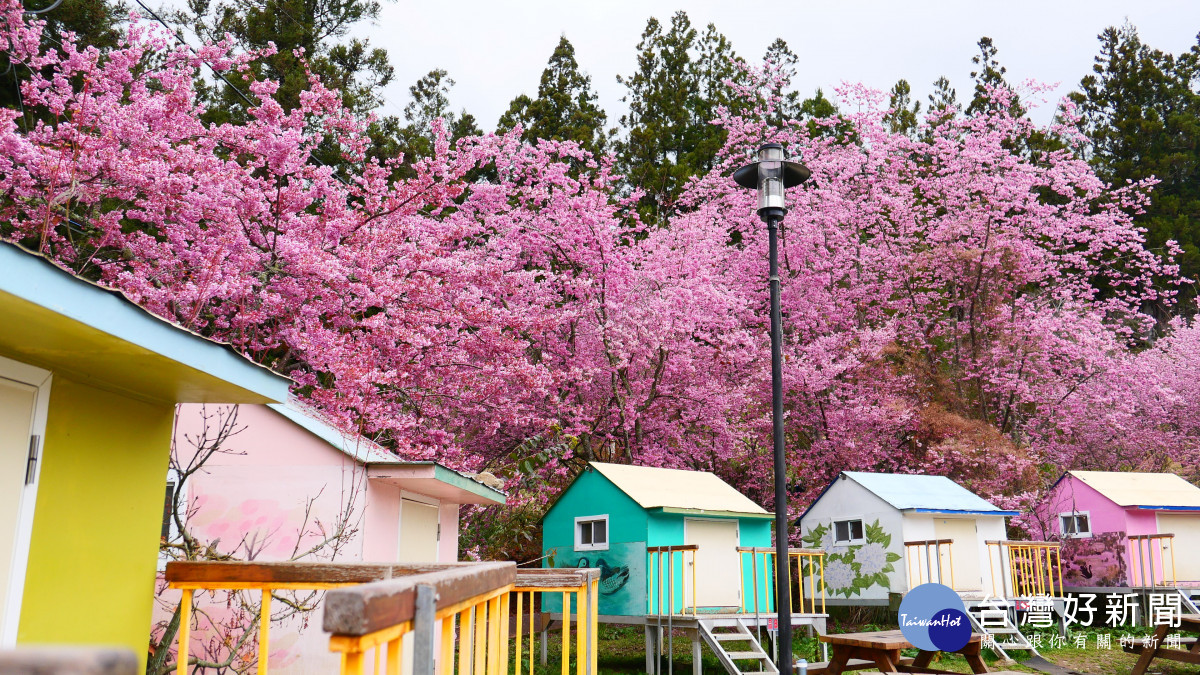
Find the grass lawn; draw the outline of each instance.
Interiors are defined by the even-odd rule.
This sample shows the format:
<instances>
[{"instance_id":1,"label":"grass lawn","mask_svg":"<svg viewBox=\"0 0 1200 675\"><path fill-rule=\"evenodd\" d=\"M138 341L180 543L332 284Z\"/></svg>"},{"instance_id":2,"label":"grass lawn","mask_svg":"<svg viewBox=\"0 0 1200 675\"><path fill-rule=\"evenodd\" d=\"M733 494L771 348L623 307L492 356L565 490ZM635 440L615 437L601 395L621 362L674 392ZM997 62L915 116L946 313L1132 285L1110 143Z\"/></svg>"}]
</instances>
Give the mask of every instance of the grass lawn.
<instances>
[{"instance_id":1,"label":"grass lawn","mask_svg":"<svg viewBox=\"0 0 1200 675\"><path fill-rule=\"evenodd\" d=\"M1047 630L1040 633L1042 644L1039 650L1046 659L1064 668L1092 675L1127 675L1136 661L1136 656L1122 651L1120 641L1122 634L1141 638L1152 631L1147 628L1118 630L1088 629L1080 633L1086 637L1086 647L1080 648L1073 643L1077 634L1072 632L1064 644L1050 641L1055 632ZM644 629L640 626L601 625L599 629L599 673L645 673ZM692 668L691 641L682 631L677 631L673 641L673 670L680 675L690 675ZM562 672L559 660L561 636L552 631L548 644L548 666L535 665L535 675L556 675ZM1200 671L1197 666L1165 661L1155 661L1147 675L1197 675ZM802 632L795 637L795 654L812 662L819 659L816 639L803 637ZM971 673L963 658L953 654L936 657L933 667L964 673ZM992 669L1035 673L1039 671L1017 664L1001 664L989 650L985 650L984 659ZM705 644L702 649L703 672L717 675L726 672ZM863 626L856 630L884 630L888 626ZM1107 635L1111 645L1108 649L1097 645ZM1014 652L1019 661L1027 657L1025 652ZM669 671L665 653L662 664L663 672ZM569 672L573 675L575 666L572 659ZM572 638L571 651L573 657L576 646ZM916 650L912 650L909 656L916 656ZM528 663L527 653L523 660Z\"/></svg>"}]
</instances>

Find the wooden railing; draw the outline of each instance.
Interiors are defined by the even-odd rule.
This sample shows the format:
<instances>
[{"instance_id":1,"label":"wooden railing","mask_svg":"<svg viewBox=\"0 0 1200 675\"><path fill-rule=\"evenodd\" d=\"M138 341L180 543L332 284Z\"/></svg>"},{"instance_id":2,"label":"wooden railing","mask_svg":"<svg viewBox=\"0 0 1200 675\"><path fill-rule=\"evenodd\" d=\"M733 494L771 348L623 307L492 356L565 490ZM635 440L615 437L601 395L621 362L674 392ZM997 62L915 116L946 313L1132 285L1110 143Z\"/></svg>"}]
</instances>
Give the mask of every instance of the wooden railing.
<instances>
[{"instance_id":1,"label":"wooden railing","mask_svg":"<svg viewBox=\"0 0 1200 675\"><path fill-rule=\"evenodd\" d=\"M1056 542L999 540L988 540L987 545L993 597L1004 598L1054 597L1063 595L1063 585L1061 567L1061 545Z\"/></svg>"},{"instance_id":2,"label":"wooden railing","mask_svg":"<svg viewBox=\"0 0 1200 675\"><path fill-rule=\"evenodd\" d=\"M361 564L169 562L165 575L170 587L184 590L180 610L178 673L186 673L190 640L192 599L196 590L259 590L263 599L258 628L258 673L267 673L270 633L270 609L272 593L290 590L325 590L323 626L330 636L330 650L341 655L341 672L361 675L372 662L374 673L399 673L402 662L411 664L413 675L440 673L464 675L500 675L509 672L510 655L520 675L527 652L531 674L535 624L543 629L543 664L547 621L535 622L535 593L561 593L567 601L563 618L562 674L569 674L571 609L568 598L575 597L577 675L590 675L596 672L596 628L599 570L589 569L517 571L513 562L388 565ZM510 642L510 621L516 609L516 639ZM524 652L525 628L529 629L528 651ZM411 654L405 654L405 642L411 645ZM527 598L529 620L524 621Z\"/></svg>"},{"instance_id":3,"label":"wooden railing","mask_svg":"<svg viewBox=\"0 0 1200 675\"><path fill-rule=\"evenodd\" d=\"M506 673L508 666L509 593L516 581L516 565L510 561L457 566L331 590L326 595L322 628L330 635L330 650L341 654L341 673L348 675L364 675L369 658L373 655L374 673L379 674L382 660L388 675L399 675L403 661L411 661L413 675L431 675L435 672L452 673L456 648L458 653L458 672L476 675ZM402 653L402 640L410 632L414 637L411 658ZM441 642L438 656L435 637L439 632Z\"/></svg>"},{"instance_id":4,"label":"wooden railing","mask_svg":"<svg viewBox=\"0 0 1200 675\"><path fill-rule=\"evenodd\" d=\"M908 588L911 589L923 583L940 583L955 589L954 569L952 545L953 539L912 540L904 543ZM922 566L922 554L924 554L924 563Z\"/></svg>"},{"instance_id":5,"label":"wooden railing","mask_svg":"<svg viewBox=\"0 0 1200 675\"><path fill-rule=\"evenodd\" d=\"M696 562L699 545L666 546L647 547L647 613L654 615L670 615L687 613L687 590L689 575L692 602L690 614L694 616L699 605L696 593L696 577L698 573ZM688 575L689 561L691 571Z\"/></svg>"},{"instance_id":6,"label":"wooden railing","mask_svg":"<svg viewBox=\"0 0 1200 675\"><path fill-rule=\"evenodd\" d=\"M1128 580L1131 587L1140 588L1155 588L1159 586L1177 586L1173 540L1175 535L1169 533L1128 536L1129 555ZM1170 562L1168 579L1167 562L1168 556Z\"/></svg>"},{"instance_id":7,"label":"wooden railing","mask_svg":"<svg viewBox=\"0 0 1200 675\"><path fill-rule=\"evenodd\" d=\"M789 585L790 603L793 613L825 614L826 602L824 578L824 559L825 553L824 549L790 548L788 552L790 581L794 568L800 597L798 605L795 590ZM776 582L775 563L777 551L770 547L738 547L740 576L743 589L749 580L752 590L750 598L743 592L742 613L752 613L773 610L774 586ZM763 598L759 596L759 586L763 587ZM749 559L749 575L747 575L747 555ZM818 612L818 597L820 601Z\"/></svg>"}]
</instances>

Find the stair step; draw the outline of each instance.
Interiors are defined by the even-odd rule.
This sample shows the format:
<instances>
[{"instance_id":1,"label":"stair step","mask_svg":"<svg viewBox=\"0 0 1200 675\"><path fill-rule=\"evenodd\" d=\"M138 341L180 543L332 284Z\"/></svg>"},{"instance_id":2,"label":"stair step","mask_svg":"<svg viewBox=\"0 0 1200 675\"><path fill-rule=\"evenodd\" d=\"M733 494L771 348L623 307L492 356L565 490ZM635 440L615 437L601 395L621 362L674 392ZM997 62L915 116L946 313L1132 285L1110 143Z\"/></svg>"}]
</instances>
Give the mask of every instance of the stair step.
<instances>
[{"instance_id":1,"label":"stair step","mask_svg":"<svg viewBox=\"0 0 1200 675\"><path fill-rule=\"evenodd\" d=\"M767 655L763 652L759 651L741 651L737 652L727 652L727 656L731 659L737 660L740 659L750 660L749 659L759 660L766 659Z\"/></svg>"},{"instance_id":2,"label":"stair step","mask_svg":"<svg viewBox=\"0 0 1200 675\"><path fill-rule=\"evenodd\" d=\"M1015 628L984 628L985 632L993 635L1010 634L1015 634L1019 633L1019 630Z\"/></svg>"},{"instance_id":3,"label":"stair step","mask_svg":"<svg viewBox=\"0 0 1200 675\"><path fill-rule=\"evenodd\" d=\"M747 641L752 640L753 636L749 634L739 633L732 633L730 634L712 634L714 639L721 641Z\"/></svg>"},{"instance_id":4,"label":"stair step","mask_svg":"<svg viewBox=\"0 0 1200 675\"><path fill-rule=\"evenodd\" d=\"M997 642L996 645L1004 649L1022 649L1026 650L1030 649L1032 645L1025 643L1001 643Z\"/></svg>"}]
</instances>

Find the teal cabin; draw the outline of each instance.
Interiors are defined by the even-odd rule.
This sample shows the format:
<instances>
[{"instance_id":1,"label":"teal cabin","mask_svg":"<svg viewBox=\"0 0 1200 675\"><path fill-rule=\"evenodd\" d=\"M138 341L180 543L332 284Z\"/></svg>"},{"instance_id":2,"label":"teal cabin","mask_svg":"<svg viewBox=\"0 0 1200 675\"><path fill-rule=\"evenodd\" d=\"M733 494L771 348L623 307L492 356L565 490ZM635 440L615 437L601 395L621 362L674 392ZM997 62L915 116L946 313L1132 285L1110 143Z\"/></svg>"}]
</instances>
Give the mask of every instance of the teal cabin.
<instances>
[{"instance_id":1,"label":"teal cabin","mask_svg":"<svg viewBox=\"0 0 1200 675\"><path fill-rule=\"evenodd\" d=\"M599 613L602 617L639 616L686 613L738 613L771 610L773 556L748 549L772 546L772 515L712 473L592 462L553 504L542 521L544 567L592 567L601 569ZM547 594L544 611L561 613L561 599Z\"/></svg>"}]
</instances>

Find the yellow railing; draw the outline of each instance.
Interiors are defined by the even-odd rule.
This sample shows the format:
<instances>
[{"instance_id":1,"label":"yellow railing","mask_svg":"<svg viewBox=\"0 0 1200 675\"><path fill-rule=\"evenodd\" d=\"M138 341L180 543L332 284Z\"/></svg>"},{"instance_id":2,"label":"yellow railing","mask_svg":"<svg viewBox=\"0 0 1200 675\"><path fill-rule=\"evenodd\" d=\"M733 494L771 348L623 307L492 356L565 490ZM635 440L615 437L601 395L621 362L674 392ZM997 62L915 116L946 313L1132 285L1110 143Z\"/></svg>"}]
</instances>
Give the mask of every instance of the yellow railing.
<instances>
[{"instance_id":1,"label":"yellow railing","mask_svg":"<svg viewBox=\"0 0 1200 675\"><path fill-rule=\"evenodd\" d=\"M454 657L457 650L459 675L499 675L508 671L509 598L516 579L515 563L478 563L467 566L428 566L429 571L413 571L400 577L331 590L326 594L322 628L330 635L330 650L341 655L341 674L363 675L372 661L374 674L399 675L405 661L411 662L413 675L449 674L454 672ZM411 656L404 653L405 636L413 634ZM440 634L440 650L435 636Z\"/></svg>"},{"instance_id":2,"label":"yellow railing","mask_svg":"<svg viewBox=\"0 0 1200 675\"><path fill-rule=\"evenodd\" d=\"M687 615L687 591L690 577L691 602L690 615L695 615L699 604L696 592L696 580L697 572L696 559L699 545L677 545L667 546L647 547L647 613L653 615L672 615L678 613ZM690 559L691 574L687 573ZM679 603L675 604L678 596Z\"/></svg>"},{"instance_id":3,"label":"yellow railing","mask_svg":"<svg viewBox=\"0 0 1200 675\"><path fill-rule=\"evenodd\" d=\"M600 571L596 569L549 568L518 570L512 594L516 603L515 658L515 675L522 675L527 654L528 674L533 675L536 634L539 623L543 630L543 655L546 654L545 642L549 621L548 614L542 613L539 622L535 622L536 595L540 593L543 600L548 593L562 594L562 627L561 674L568 675L571 637L571 617L575 616L576 670L577 675L593 674L597 672L597 639ZM528 650L523 649L526 635L528 639ZM529 611L528 619L523 613L526 606ZM544 657L541 664L547 664Z\"/></svg>"},{"instance_id":4,"label":"yellow railing","mask_svg":"<svg viewBox=\"0 0 1200 675\"><path fill-rule=\"evenodd\" d=\"M1131 587L1140 588L1154 588L1160 586L1177 586L1173 540L1175 535L1169 533L1161 534L1133 535L1128 536L1129 553L1128 580ZM1170 561L1170 571L1168 580L1167 565L1168 556Z\"/></svg>"},{"instance_id":5,"label":"yellow railing","mask_svg":"<svg viewBox=\"0 0 1200 675\"><path fill-rule=\"evenodd\" d=\"M187 673L187 646L190 642L192 596L195 591L260 589L264 599L258 633L258 673L266 673L269 648L271 593L284 590L326 590L323 624L330 637L330 650L341 654L341 672L360 675L373 663L373 673L399 673L403 661L411 664L413 674L500 675L510 673L510 655L518 675L527 663L532 674L537 628L541 628L545 642L549 614L536 614L536 594L561 593L564 600L561 673L569 675L571 624L574 616L576 675L596 673L596 653L599 569L554 569L517 571L512 562L391 565L299 563L168 563L166 576L170 586L185 591L181 605L179 674ZM515 611L515 641L509 638Z\"/></svg>"},{"instance_id":6,"label":"yellow railing","mask_svg":"<svg viewBox=\"0 0 1200 675\"><path fill-rule=\"evenodd\" d=\"M394 572L405 568L387 565L342 565L318 563L265 563L179 561L167 563L165 577L169 588L181 590L182 596L179 608L180 618L176 641L178 646L176 671L178 675L187 675L190 655L189 650L193 620L192 612L195 591L257 591L261 593L261 602L257 619L258 673L264 675L268 672L272 594L281 591L320 591L373 581L392 576Z\"/></svg>"},{"instance_id":7,"label":"yellow railing","mask_svg":"<svg viewBox=\"0 0 1200 675\"><path fill-rule=\"evenodd\" d=\"M993 598L1026 598L1044 596L1063 596L1063 585L1061 567L1061 546L1058 542L997 540L989 540L987 544Z\"/></svg>"},{"instance_id":8,"label":"yellow railing","mask_svg":"<svg viewBox=\"0 0 1200 675\"><path fill-rule=\"evenodd\" d=\"M792 569L796 570L797 587L789 587L790 602L793 613L825 614L826 604L823 561L825 553L823 549L790 548L788 552L789 564L789 581L792 577ZM739 559L739 574L744 591L748 580L752 589L750 598L743 592L742 613L752 613L772 610L762 607L758 592L761 584L768 607L773 607L769 600L774 597L775 576L777 552L773 547L738 547ZM749 579L746 570L747 554L749 558ZM799 605L796 601L795 588L799 589ZM761 569L762 583L758 582ZM818 596L820 601L818 613Z\"/></svg>"},{"instance_id":9,"label":"yellow railing","mask_svg":"<svg viewBox=\"0 0 1200 675\"><path fill-rule=\"evenodd\" d=\"M952 547L954 539L931 539L905 542L905 561L908 584L908 588L911 589L923 583L938 583L947 585L956 590ZM922 565L922 553L924 562Z\"/></svg>"}]
</instances>

